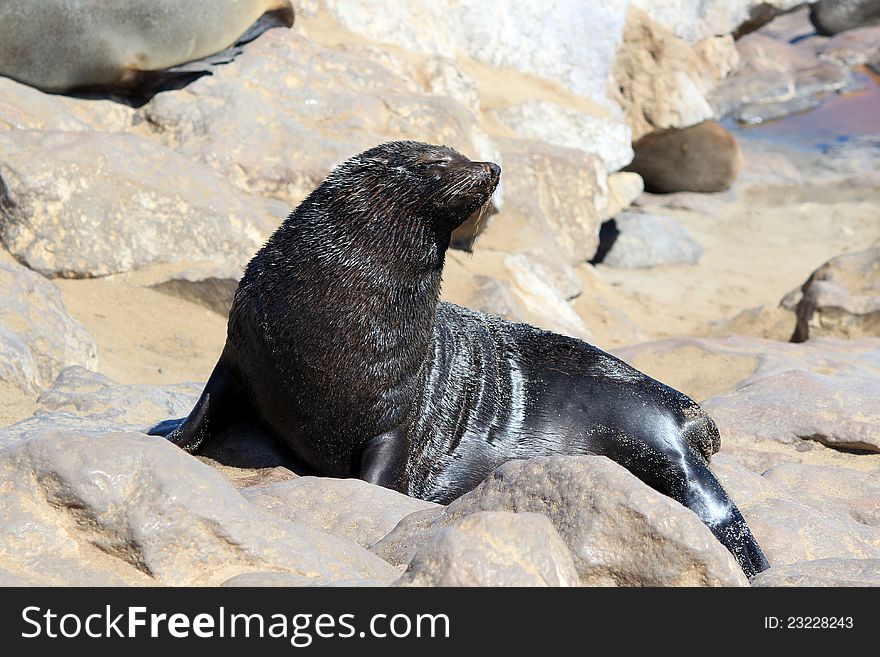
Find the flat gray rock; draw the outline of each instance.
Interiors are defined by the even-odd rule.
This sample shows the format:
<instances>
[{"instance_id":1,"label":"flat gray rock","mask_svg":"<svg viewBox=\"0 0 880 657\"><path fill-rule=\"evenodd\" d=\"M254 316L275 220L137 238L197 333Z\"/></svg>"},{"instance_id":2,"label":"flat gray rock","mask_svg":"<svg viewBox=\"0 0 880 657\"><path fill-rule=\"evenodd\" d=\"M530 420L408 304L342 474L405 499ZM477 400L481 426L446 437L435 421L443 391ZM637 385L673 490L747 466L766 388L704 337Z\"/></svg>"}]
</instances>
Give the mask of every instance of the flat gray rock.
<instances>
[{"instance_id":1,"label":"flat gray rock","mask_svg":"<svg viewBox=\"0 0 880 657\"><path fill-rule=\"evenodd\" d=\"M664 215L624 212L617 215L612 221L617 234L601 262L608 266L622 268L646 268L671 264L697 264L704 249L677 220Z\"/></svg>"}]
</instances>

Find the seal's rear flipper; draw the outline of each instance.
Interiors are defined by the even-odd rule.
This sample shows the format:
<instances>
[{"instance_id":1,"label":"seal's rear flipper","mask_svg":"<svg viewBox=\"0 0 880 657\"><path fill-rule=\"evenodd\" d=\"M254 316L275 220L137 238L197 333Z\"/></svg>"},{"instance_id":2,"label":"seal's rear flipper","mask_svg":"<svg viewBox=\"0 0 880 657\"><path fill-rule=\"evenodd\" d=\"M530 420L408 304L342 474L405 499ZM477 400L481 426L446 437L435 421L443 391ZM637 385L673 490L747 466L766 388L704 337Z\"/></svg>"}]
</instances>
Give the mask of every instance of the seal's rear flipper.
<instances>
[{"instance_id":1,"label":"seal's rear flipper","mask_svg":"<svg viewBox=\"0 0 880 657\"><path fill-rule=\"evenodd\" d=\"M193 453L208 439L246 418L250 411L250 402L243 388L237 378L221 360L212 373L201 396L187 418L160 422L147 432L151 435L161 435L188 452Z\"/></svg>"}]
</instances>

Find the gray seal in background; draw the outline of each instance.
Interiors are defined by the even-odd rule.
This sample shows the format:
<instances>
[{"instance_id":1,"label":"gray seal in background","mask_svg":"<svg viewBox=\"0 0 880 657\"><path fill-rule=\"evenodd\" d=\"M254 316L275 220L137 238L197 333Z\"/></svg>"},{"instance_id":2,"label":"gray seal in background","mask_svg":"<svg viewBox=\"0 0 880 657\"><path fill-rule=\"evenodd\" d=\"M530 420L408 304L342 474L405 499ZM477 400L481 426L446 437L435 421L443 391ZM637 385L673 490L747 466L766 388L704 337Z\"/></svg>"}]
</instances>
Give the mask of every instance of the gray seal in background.
<instances>
[{"instance_id":1,"label":"gray seal in background","mask_svg":"<svg viewBox=\"0 0 880 657\"><path fill-rule=\"evenodd\" d=\"M278 25L292 26L295 13L289 0L0 0L0 74L51 93L105 93L138 98L168 88L176 88L206 73L211 64L229 61L235 53L226 49L253 39L268 28Z\"/></svg>"}]
</instances>

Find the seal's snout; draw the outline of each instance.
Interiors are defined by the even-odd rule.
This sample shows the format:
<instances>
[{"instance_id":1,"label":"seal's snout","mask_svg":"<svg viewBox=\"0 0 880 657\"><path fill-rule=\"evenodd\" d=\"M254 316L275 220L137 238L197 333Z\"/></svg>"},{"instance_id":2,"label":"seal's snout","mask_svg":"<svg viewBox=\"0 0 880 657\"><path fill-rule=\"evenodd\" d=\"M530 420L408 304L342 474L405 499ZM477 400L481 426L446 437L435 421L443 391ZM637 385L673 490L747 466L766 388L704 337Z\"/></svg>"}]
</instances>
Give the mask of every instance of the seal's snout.
<instances>
[{"instance_id":1,"label":"seal's snout","mask_svg":"<svg viewBox=\"0 0 880 657\"><path fill-rule=\"evenodd\" d=\"M480 163L489 176L491 181L495 183L499 180L501 173L501 167L493 162L484 162Z\"/></svg>"}]
</instances>

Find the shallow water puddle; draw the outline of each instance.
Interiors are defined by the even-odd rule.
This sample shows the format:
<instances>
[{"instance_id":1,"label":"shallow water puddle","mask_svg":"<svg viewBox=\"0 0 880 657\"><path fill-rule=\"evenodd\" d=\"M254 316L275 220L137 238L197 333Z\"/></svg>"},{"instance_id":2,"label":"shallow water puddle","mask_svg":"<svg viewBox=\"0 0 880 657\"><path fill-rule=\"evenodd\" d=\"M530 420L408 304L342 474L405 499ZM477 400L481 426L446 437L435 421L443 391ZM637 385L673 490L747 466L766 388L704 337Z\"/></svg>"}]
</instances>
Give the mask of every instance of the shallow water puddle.
<instances>
[{"instance_id":1,"label":"shallow water puddle","mask_svg":"<svg viewBox=\"0 0 880 657\"><path fill-rule=\"evenodd\" d=\"M796 147L823 152L829 148L868 136L880 136L880 77L867 68L857 68L853 73L861 88L844 94L832 93L826 96L823 103L817 108L753 126L744 126L731 121L725 121L725 126L739 137L761 139L779 142Z\"/></svg>"}]
</instances>

